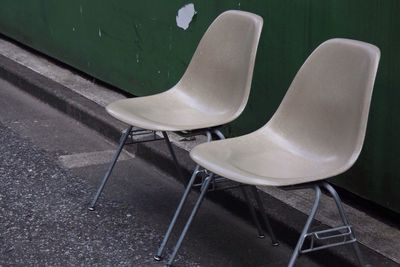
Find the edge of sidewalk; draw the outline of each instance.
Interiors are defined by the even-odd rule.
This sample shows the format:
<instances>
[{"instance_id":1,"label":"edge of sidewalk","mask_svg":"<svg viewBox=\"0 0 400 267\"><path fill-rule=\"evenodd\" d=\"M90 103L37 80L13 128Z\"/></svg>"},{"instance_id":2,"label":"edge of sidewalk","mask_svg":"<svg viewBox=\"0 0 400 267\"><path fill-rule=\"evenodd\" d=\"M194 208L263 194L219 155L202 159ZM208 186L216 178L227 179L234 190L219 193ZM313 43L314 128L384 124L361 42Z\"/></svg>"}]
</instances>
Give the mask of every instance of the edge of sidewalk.
<instances>
[{"instance_id":1,"label":"edge of sidewalk","mask_svg":"<svg viewBox=\"0 0 400 267\"><path fill-rule=\"evenodd\" d=\"M71 90L67 87L30 69L15 61L0 54L0 77L15 85L26 92L93 129L100 132L107 138L115 142L119 139L122 130L126 128L126 125L116 120L109 115L102 106L87 98ZM301 231L306 217L303 213L296 209L267 194L263 194L264 202L269 203L267 207L272 225L279 239L294 247ZM162 170L175 177L172 160L169 158L167 149L154 143L145 143L138 145L136 155L159 166ZM351 249L332 249L313 253L313 259L321 263L336 261L336 266L356 265L356 259ZM209 198L240 216L248 218L246 204L240 195L232 191L225 191L218 194L210 194ZM369 248L364 245L360 244L366 259L371 265L382 264L382 260L386 259L388 265L396 265L392 260ZM187 150L174 146L177 156L180 160L180 165L188 177L195 164L190 160ZM321 222L317 226L325 226ZM282 213L282 209L287 211Z\"/></svg>"}]
</instances>

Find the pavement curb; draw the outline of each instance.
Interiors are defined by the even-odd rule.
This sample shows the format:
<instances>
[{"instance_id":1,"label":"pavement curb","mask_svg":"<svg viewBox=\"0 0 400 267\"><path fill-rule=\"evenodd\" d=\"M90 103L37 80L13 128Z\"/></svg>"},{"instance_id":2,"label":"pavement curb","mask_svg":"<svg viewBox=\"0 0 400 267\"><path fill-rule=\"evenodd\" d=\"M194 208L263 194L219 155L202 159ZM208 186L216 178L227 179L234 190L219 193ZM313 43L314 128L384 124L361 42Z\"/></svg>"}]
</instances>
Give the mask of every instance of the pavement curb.
<instances>
[{"instance_id":1,"label":"pavement curb","mask_svg":"<svg viewBox=\"0 0 400 267\"><path fill-rule=\"evenodd\" d=\"M9 82L16 85L21 89L53 107L69 115L93 129L97 130L102 129L102 134L111 139L118 138L121 132L126 126L112 118L102 107L90 100L72 91L68 88L44 76L39 74L28 68L0 54L0 76Z\"/></svg>"},{"instance_id":2,"label":"pavement curb","mask_svg":"<svg viewBox=\"0 0 400 267\"><path fill-rule=\"evenodd\" d=\"M15 85L21 89L53 107L72 117L90 128L99 132L113 142L117 142L121 133L127 126L111 117L102 106L92 101L62 85L14 61L0 54L0 77ZM272 197L263 193L264 202L269 213L272 225L279 239L289 244L294 247L304 224L306 217L303 213ZM155 142L139 144L136 149L136 155L152 163L157 163L158 167L172 176L177 177L166 147ZM241 195L233 191L224 191L217 194L210 193L208 197L232 212L246 219L250 222L250 217L247 210L247 205L244 201ZM350 248L347 250L325 250L322 252L313 252L313 258L317 261L323 263L334 261L340 266L356 265L356 260ZM181 148L174 146L176 152L185 176L188 177L193 169L195 164L191 161L187 151ZM378 253L361 244L364 254L375 254L371 258L379 262L379 257ZM282 213L282 209L286 210L290 210L290 216L288 217ZM323 226L323 224L317 224L317 226Z\"/></svg>"},{"instance_id":3,"label":"pavement curb","mask_svg":"<svg viewBox=\"0 0 400 267\"><path fill-rule=\"evenodd\" d=\"M83 96L71 90L67 87L32 70L0 54L0 77L15 85L19 88L30 94L51 106L84 124L93 130L97 131L114 143L118 141L122 131L128 127L126 124L118 121L109 115L102 106ZM138 144L136 154L149 161L160 163L159 167L171 175L176 176L170 167L173 163L169 156L167 149L151 143ZM181 165L185 175L189 175L190 171L194 165L186 154L184 149L175 146L174 148L179 158L182 159Z\"/></svg>"}]
</instances>

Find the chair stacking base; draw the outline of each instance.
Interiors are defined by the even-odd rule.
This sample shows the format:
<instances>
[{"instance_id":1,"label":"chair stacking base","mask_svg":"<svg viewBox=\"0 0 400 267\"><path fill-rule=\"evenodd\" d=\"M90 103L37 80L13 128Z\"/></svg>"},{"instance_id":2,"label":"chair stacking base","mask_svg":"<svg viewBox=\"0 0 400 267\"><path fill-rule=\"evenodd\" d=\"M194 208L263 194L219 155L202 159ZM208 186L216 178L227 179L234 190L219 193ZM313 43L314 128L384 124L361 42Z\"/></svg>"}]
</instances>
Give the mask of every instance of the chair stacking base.
<instances>
[{"instance_id":1,"label":"chair stacking base","mask_svg":"<svg viewBox=\"0 0 400 267\"><path fill-rule=\"evenodd\" d=\"M299 255L315 251L332 247L350 244L352 245L360 266L365 266L355 235L351 226L348 221L339 197L337 193L333 187L324 181L323 183L314 184L296 187L292 187L289 189L310 188L314 188L316 195L314 204L289 262L288 267L293 267ZM194 171L179 204L177 209L154 259L158 261L164 260L163 253L189 194L193 187L200 187L200 193L189 217L167 261L166 266L172 266L173 262L192 223L202 203L207 192L226 188L231 189L231 186L218 188L215 184L221 183L223 179L197 166ZM317 212L321 196L321 187L325 188L332 196L336 204L343 225L326 230L310 231L311 226ZM251 216L257 228L259 237L261 238L265 237L262 227L254 208L250 201L248 189L252 191L261 214L266 228L271 238L273 247L279 245L271 226L256 186L241 185L240 188L245 199L248 204ZM194 183L200 174L206 174L199 183Z\"/></svg>"},{"instance_id":2,"label":"chair stacking base","mask_svg":"<svg viewBox=\"0 0 400 267\"><path fill-rule=\"evenodd\" d=\"M342 227L337 227L325 230L310 232L305 235L304 242L301 250L299 251L302 253L306 253L323 249L341 245L349 244L357 241L352 234L352 226L340 226ZM310 243L309 248L303 248L304 244L308 239ZM327 244L320 245L316 244L317 241L322 242Z\"/></svg>"},{"instance_id":3,"label":"chair stacking base","mask_svg":"<svg viewBox=\"0 0 400 267\"><path fill-rule=\"evenodd\" d=\"M230 189L238 187L242 190L243 195L247 203L253 220L257 228L259 237L265 237L261 224L258 218L253 205L252 205L246 188L250 187L260 210L262 212L262 216L265 226L269 233L273 246L280 245L273 232L268 218L266 215L264 207L256 187L238 184L234 185L225 185L224 183L227 179L220 177L201 169L197 165L191 177L171 222L154 259L157 261L163 260L163 254L170 237L187 199L192 189L196 187L200 188L200 193L197 200L175 245L172 252L167 261L167 266L171 266L191 225L205 197L207 192L221 190ZM201 174L202 176L199 183L195 183L196 179L198 179Z\"/></svg>"},{"instance_id":4,"label":"chair stacking base","mask_svg":"<svg viewBox=\"0 0 400 267\"><path fill-rule=\"evenodd\" d=\"M97 202L109 178L122 150L125 145L131 145L141 143L163 140L165 140L166 144L171 155L179 178L182 182L184 179L183 174L179 166L177 158L170 141L166 132L162 131L163 138L159 137L155 131L140 129L135 129L134 131L132 125L125 130L123 132L120 139L118 148L114 155L112 160L106 173L101 181L100 185L93 198L93 199L88 208L90 211L94 211ZM145 137L137 140L136 138L141 136Z\"/></svg>"},{"instance_id":5,"label":"chair stacking base","mask_svg":"<svg viewBox=\"0 0 400 267\"><path fill-rule=\"evenodd\" d=\"M319 184L310 185L316 192L314 203L305 225L289 262L288 267L293 267L299 255L319 250L342 245L352 244L355 253L360 266L365 266L355 235L350 224L349 224L339 197L335 189L329 184L324 182ZM321 196L321 187L325 188L332 196L338 209L341 220L343 224L342 226L336 227L330 229L317 231L310 231L311 226L317 212ZM299 188L293 187L294 190ZM307 242L308 246L304 247Z\"/></svg>"},{"instance_id":6,"label":"chair stacking base","mask_svg":"<svg viewBox=\"0 0 400 267\"><path fill-rule=\"evenodd\" d=\"M88 208L90 211L94 211L97 202L109 178L122 150L125 145L132 145L140 143L150 142L154 141L165 140L167 146L173 160L176 171L179 179L183 182L185 181L182 171L180 167L175 153L171 143L168 136L167 132L163 131L161 132L163 136L162 138L157 135L156 131L141 129L135 129L131 126L122 132L117 151L115 153L107 171L101 181L100 185L93 198ZM213 135L220 139L224 138L223 134L216 128L208 128L206 129L200 129L193 131L188 131L179 134L185 137L190 137L202 135L207 135L207 142L211 142ZM139 136L145 137L140 139L136 139Z\"/></svg>"}]
</instances>

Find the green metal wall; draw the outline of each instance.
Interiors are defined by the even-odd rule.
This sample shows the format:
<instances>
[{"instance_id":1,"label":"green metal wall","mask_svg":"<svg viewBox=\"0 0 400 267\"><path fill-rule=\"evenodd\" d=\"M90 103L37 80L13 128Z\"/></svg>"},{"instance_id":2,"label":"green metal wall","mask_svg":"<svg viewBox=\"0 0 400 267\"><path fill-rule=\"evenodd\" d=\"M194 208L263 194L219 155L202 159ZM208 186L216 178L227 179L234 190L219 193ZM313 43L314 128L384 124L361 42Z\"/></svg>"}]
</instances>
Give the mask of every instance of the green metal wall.
<instances>
[{"instance_id":1,"label":"green metal wall","mask_svg":"<svg viewBox=\"0 0 400 267\"><path fill-rule=\"evenodd\" d=\"M262 126L271 116L280 102L297 70L312 50L320 43L332 37L345 37L366 41L377 45L383 52L374 94L365 146L360 159L352 170L344 176L336 178L336 182L357 194L400 213L400 198L398 192L400 188L400 142L396 135L400 132L400 74L400 15L400 0L246 0L242 1L226 0L192 0L198 13L187 31L177 28L175 19L178 9L189 2L178 0L122 0L118 1L100 0L2 0L0 6L0 32L62 61L104 81L137 95L146 95L163 91L175 84L184 71L199 40L207 27L218 14L227 9L242 9L260 14L264 19L264 28L259 49L252 90L249 103L243 115L229 126L228 132L233 135L245 133Z\"/></svg>"}]
</instances>

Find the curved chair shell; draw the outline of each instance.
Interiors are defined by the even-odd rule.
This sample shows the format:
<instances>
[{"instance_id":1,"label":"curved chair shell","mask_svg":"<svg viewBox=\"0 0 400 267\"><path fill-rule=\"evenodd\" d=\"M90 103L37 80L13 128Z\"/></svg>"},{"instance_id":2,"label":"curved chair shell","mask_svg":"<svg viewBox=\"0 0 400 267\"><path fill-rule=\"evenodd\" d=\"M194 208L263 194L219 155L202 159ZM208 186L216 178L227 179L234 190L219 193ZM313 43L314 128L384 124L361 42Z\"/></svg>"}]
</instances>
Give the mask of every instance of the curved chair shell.
<instances>
[{"instance_id":1,"label":"curved chair shell","mask_svg":"<svg viewBox=\"0 0 400 267\"><path fill-rule=\"evenodd\" d=\"M241 11L227 11L218 16L208 29L201 40L187 69L180 81L171 89L162 93L145 97L134 98L117 101L106 107L107 111L113 116L127 124L150 130L173 131L192 130L222 125L232 121L241 114L247 102L250 90L256 53L263 22L262 18L254 14Z\"/></svg>"},{"instance_id":2,"label":"curved chair shell","mask_svg":"<svg viewBox=\"0 0 400 267\"><path fill-rule=\"evenodd\" d=\"M277 111L269 122L265 126L253 133L240 137L199 145L192 150L191 157L200 165L214 173L245 184L280 186L299 184L327 178L340 174L350 168L359 156L364 140L372 92L381 52L377 47L363 42L345 39L332 39L321 44L307 59L297 74Z\"/></svg>"}]
</instances>

